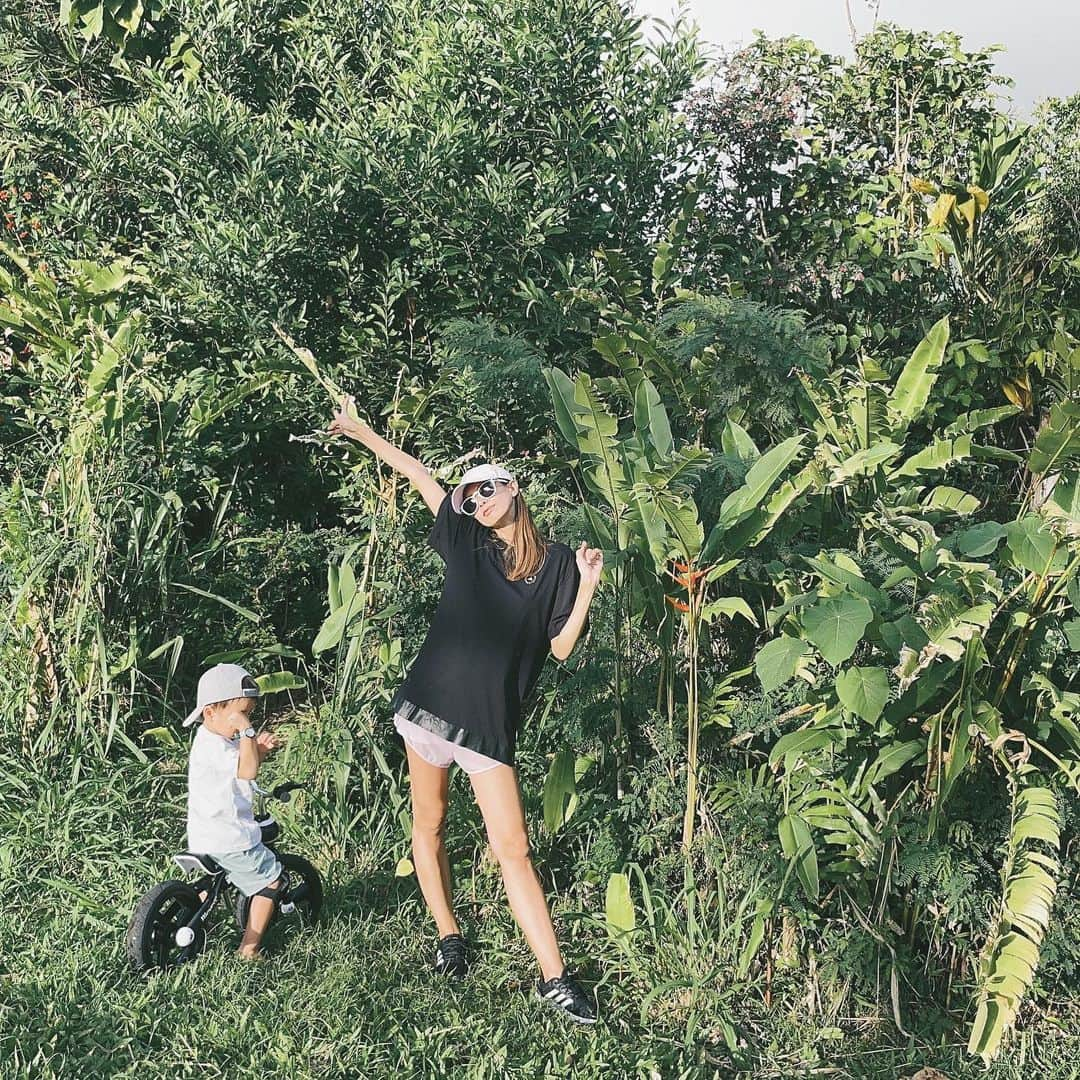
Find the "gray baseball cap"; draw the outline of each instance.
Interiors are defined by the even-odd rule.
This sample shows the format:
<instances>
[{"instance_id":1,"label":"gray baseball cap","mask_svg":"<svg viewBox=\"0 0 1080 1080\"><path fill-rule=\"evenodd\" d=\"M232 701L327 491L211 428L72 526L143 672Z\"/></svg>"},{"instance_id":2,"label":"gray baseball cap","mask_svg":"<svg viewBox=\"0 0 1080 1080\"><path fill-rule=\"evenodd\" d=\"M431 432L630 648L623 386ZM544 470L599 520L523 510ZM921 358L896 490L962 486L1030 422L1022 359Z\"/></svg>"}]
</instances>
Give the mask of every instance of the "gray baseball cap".
<instances>
[{"instance_id":1,"label":"gray baseball cap","mask_svg":"<svg viewBox=\"0 0 1080 1080\"><path fill-rule=\"evenodd\" d=\"M256 680L241 666L235 664L220 663L203 673L198 683L196 707L183 722L183 727L189 727L202 719L202 712L205 706L236 698L249 697L258 698L261 694Z\"/></svg>"}]
</instances>

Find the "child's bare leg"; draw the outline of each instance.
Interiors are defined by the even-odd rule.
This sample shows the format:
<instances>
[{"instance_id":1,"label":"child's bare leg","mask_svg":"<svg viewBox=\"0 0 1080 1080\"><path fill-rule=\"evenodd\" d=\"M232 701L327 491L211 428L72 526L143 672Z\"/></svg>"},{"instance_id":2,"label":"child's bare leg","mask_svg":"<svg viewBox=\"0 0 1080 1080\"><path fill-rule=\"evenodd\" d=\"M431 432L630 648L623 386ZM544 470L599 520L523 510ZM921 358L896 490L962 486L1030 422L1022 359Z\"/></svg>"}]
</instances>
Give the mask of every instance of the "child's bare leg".
<instances>
[{"instance_id":1,"label":"child's bare leg","mask_svg":"<svg viewBox=\"0 0 1080 1080\"><path fill-rule=\"evenodd\" d=\"M251 896L247 926L240 945L239 954L246 958L253 958L258 955L261 939L268 925L274 909L274 899L261 895ZM280 886L280 877L266 888L276 891Z\"/></svg>"}]
</instances>

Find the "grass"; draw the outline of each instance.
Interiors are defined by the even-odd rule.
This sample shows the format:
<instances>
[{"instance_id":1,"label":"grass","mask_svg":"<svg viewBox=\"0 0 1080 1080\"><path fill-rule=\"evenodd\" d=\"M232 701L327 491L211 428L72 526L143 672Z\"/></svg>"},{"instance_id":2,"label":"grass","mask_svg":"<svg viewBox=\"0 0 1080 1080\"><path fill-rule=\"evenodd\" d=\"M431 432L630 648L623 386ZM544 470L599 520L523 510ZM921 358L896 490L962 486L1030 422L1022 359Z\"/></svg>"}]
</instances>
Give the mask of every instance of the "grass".
<instances>
[{"instance_id":1,"label":"grass","mask_svg":"<svg viewBox=\"0 0 1080 1080\"><path fill-rule=\"evenodd\" d=\"M693 1077L760 1076L908 1077L927 1064L951 1077L1077 1077L1080 1041L1047 1024L1025 1033L989 1072L973 1065L956 1041L902 1037L875 1004L808 1009L807 972L795 968L776 977L768 1005L758 973L739 981L734 963L742 937L737 902L712 905L692 917L669 899L672 919L625 951L610 940L602 923L603 888L582 882L555 897L556 917L568 954L597 991L603 1019L594 1029L576 1028L535 1000L533 964L502 898L497 870L483 854L476 812L459 781L455 784L451 833L463 919L478 949L473 975L461 985L438 980L429 971L434 936L413 878L393 876L402 841L381 826L366 833L363 814L346 847L323 840L329 833L316 800L282 814L287 846L312 857L326 873L327 904L321 925L299 934L270 936L271 962L249 967L233 958L237 937L223 905L204 954L196 963L165 974L137 977L126 968L121 945L128 916L140 892L172 874L168 857L183 835L183 777L134 763L84 773L73 783L59 783L11 760L0 762L0 1056L4 1078L101 1077L288 1077L292 1080L395 1076L514 1077ZM738 1032L735 1052L725 1044L723 1018Z\"/></svg>"}]
</instances>

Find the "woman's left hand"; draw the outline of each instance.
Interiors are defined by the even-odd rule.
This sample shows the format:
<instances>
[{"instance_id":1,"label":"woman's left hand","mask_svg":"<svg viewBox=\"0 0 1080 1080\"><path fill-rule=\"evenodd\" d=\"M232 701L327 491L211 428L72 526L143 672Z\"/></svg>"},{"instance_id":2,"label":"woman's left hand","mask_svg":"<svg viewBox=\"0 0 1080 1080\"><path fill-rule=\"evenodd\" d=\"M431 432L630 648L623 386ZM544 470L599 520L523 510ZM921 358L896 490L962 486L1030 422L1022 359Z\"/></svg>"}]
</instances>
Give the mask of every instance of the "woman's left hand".
<instances>
[{"instance_id":1,"label":"woman's left hand","mask_svg":"<svg viewBox=\"0 0 1080 1080\"><path fill-rule=\"evenodd\" d=\"M581 577L582 583L594 589L597 587L603 567L603 553L601 549L587 547L586 542L582 541L576 552L576 563Z\"/></svg>"}]
</instances>

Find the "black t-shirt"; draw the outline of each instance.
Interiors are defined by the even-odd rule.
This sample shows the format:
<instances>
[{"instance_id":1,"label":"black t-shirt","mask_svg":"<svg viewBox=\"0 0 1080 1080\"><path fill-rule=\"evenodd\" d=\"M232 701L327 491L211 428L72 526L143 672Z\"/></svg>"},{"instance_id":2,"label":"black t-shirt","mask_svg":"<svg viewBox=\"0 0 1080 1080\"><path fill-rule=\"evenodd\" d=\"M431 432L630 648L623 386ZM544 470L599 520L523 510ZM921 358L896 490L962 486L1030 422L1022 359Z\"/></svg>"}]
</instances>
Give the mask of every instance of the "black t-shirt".
<instances>
[{"instance_id":1,"label":"black t-shirt","mask_svg":"<svg viewBox=\"0 0 1080 1080\"><path fill-rule=\"evenodd\" d=\"M466 745L505 764L513 764L516 736L524 703L534 688L550 647L550 640L560 632L573 609L580 578L574 554L566 544L549 542L543 565L531 579L507 581L496 541L491 531L470 516L454 512L448 495L440 506L427 541L447 563L443 591L425 641L391 704L396 709L407 701L466 734Z\"/></svg>"}]
</instances>

